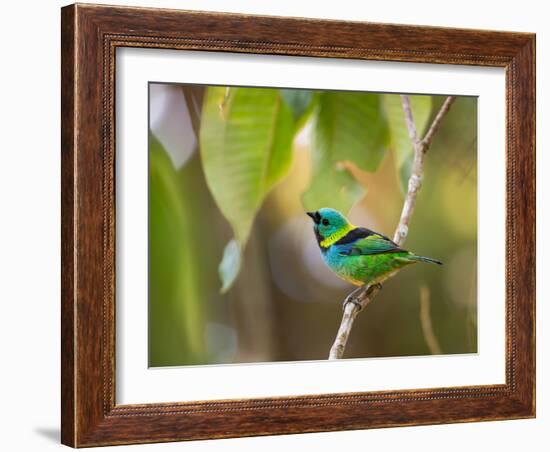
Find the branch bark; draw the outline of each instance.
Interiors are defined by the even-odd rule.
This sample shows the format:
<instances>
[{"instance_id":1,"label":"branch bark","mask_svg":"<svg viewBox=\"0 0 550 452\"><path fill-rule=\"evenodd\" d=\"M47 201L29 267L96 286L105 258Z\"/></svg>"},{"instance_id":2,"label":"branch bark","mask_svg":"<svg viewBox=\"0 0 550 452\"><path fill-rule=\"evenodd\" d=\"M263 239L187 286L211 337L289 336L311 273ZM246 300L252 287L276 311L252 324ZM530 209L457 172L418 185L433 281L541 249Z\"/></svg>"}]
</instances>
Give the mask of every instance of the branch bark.
<instances>
[{"instance_id":1,"label":"branch bark","mask_svg":"<svg viewBox=\"0 0 550 452\"><path fill-rule=\"evenodd\" d=\"M400 219L393 237L394 242L401 246L405 241L408 234L410 220L415 207L417 195L421 187L424 170L424 157L432 142L434 136L440 126L443 119L448 112L452 104L455 100L455 96L448 96L433 121L423 139L419 140L408 95L402 95L401 97L405 120L410 138L414 149L414 160L408 184L408 189L405 199ZM330 350L329 359L338 359L342 358L355 319L361 310L367 306L381 289L381 285L365 285L356 290L346 297L341 323L334 342Z\"/></svg>"}]
</instances>

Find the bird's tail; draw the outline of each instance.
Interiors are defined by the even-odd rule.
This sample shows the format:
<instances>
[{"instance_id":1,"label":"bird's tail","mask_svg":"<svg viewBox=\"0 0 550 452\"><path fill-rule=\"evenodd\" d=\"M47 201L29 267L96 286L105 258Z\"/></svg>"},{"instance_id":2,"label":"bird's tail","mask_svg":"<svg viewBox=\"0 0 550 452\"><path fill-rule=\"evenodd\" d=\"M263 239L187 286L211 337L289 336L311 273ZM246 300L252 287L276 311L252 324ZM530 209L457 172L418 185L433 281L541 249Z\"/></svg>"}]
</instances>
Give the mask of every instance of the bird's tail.
<instances>
[{"instance_id":1,"label":"bird's tail","mask_svg":"<svg viewBox=\"0 0 550 452\"><path fill-rule=\"evenodd\" d=\"M412 260L417 261L431 263L439 265L443 265L443 262L440 261L432 258L422 256L414 255L410 257Z\"/></svg>"}]
</instances>

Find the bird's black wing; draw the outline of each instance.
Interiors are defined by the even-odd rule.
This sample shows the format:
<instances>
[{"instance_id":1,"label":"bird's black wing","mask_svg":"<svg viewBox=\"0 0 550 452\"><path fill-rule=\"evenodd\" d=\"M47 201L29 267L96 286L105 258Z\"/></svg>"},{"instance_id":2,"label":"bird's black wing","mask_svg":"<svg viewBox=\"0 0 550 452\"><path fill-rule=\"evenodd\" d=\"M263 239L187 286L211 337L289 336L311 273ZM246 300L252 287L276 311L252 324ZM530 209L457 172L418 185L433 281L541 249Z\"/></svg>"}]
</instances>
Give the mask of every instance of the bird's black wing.
<instances>
[{"instance_id":1,"label":"bird's black wing","mask_svg":"<svg viewBox=\"0 0 550 452\"><path fill-rule=\"evenodd\" d=\"M349 232L343 237L341 239L334 243L334 245L343 245L355 242L357 240L373 236L380 238L396 246L397 247L398 245L386 236L384 235L363 227L356 227Z\"/></svg>"},{"instance_id":2,"label":"bird's black wing","mask_svg":"<svg viewBox=\"0 0 550 452\"><path fill-rule=\"evenodd\" d=\"M389 238L383 235L370 230L366 228L355 228L332 246L337 246L339 250L339 254L348 256L369 255L390 253L401 252L405 251Z\"/></svg>"}]
</instances>

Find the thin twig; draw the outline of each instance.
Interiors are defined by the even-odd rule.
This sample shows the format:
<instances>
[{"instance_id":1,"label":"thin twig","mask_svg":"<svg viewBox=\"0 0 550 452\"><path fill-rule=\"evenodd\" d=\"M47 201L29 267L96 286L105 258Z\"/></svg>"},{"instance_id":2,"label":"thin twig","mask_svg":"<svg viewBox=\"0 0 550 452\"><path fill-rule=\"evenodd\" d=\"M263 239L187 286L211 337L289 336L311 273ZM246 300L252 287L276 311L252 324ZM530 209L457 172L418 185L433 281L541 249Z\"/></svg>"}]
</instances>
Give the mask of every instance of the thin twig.
<instances>
[{"instance_id":1,"label":"thin twig","mask_svg":"<svg viewBox=\"0 0 550 452\"><path fill-rule=\"evenodd\" d=\"M440 127L441 122L444 117L448 112L452 104L456 100L456 96L448 96L444 102L422 141L423 149L425 153L429 147L433 139L434 135ZM403 97L408 97L407 95Z\"/></svg>"},{"instance_id":2,"label":"thin twig","mask_svg":"<svg viewBox=\"0 0 550 452\"><path fill-rule=\"evenodd\" d=\"M441 348L435 335L433 330L430 312L430 289L425 285L420 286L420 319L423 335L430 352L434 355L442 353Z\"/></svg>"},{"instance_id":3,"label":"thin twig","mask_svg":"<svg viewBox=\"0 0 550 452\"><path fill-rule=\"evenodd\" d=\"M424 157L432 142L434 136L440 125L442 120L449 110L455 99L455 96L448 96L429 128L423 140L418 140L416 125L414 120L409 98L406 94L401 96L405 119L410 137L414 148L414 160L408 186L408 191L404 203L400 219L394 235L394 242L402 246L408 234L409 223L415 206L417 194L421 187L424 168ZM338 359L342 358L354 321L358 313L367 306L381 289L380 285L373 286L365 285L351 294L346 298L342 320L334 342L329 353L329 359Z\"/></svg>"},{"instance_id":4,"label":"thin twig","mask_svg":"<svg viewBox=\"0 0 550 452\"><path fill-rule=\"evenodd\" d=\"M431 125L423 140L418 140L415 123L410 105L410 101L408 96L402 94L402 103L409 135L414 147L414 158L411 173L408 184L408 190L405 199L399 223L394 235L394 242L402 246L408 234L409 223L413 213L416 202L416 198L422 184L423 175L424 159L426 153L432 142L435 132L438 130L443 118L449 110L456 97L451 96L446 99Z\"/></svg>"},{"instance_id":5,"label":"thin twig","mask_svg":"<svg viewBox=\"0 0 550 452\"><path fill-rule=\"evenodd\" d=\"M415 148L419 140L418 141L417 133L416 124L414 120L409 97L405 95L401 95L402 106L404 114L406 124L410 140L413 144Z\"/></svg>"}]
</instances>

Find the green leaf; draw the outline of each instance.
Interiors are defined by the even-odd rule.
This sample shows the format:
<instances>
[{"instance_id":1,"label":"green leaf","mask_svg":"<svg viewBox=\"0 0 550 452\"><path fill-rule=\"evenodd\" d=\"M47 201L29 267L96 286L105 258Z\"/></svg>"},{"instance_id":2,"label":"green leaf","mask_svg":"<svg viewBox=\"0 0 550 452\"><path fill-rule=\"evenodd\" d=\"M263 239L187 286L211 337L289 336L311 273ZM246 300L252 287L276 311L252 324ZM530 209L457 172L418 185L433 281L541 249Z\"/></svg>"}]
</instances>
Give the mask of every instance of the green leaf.
<instances>
[{"instance_id":1,"label":"green leaf","mask_svg":"<svg viewBox=\"0 0 550 452\"><path fill-rule=\"evenodd\" d=\"M149 156L149 317L149 366L160 366L190 364L203 360L205 350L201 300L205 298L208 287L202 274L206 265L207 254L199 241L187 239L197 235L200 227L200 218L188 214L200 207L201 197L188 196L197 185L197 176L200 172L199 160L195 158L192 163L187 163L180 174L176 171L170 158L159 141L151 134Z\"/></svg>"},{"instance_id":2,"label":"green leaf","mask_svg":"<svg viewBox=\"0 0 550 452\"><path fill-rule=\"evenodd\" d=\"M324 207L330 207L338 210L342 212L347 213L356 202L364 196L365 190L355 179L348 169L330 162L322 162L315 166L312 179L307 190L302 196L302 204L307 211L312 211Z\"/></svg>"},{"instance_id":3,"label":"green leaf","mask_svg":"<svg viewBox=\"0 0 550 452\"><path fill-rule=\"evenodd\" d=\"M390 144L394 152L397 172L399 176L401 190L406 193L414 156L414 148L409 136L404 116L402 105L401 96L397 94L387 94L383 96L384 106L390 130L391 139ZM417 129L417 134L419 138L423 137L431 114L432 106L432 97L427 95L410 95L409 98L413 116Z\"/></svg>"},{"instance_id":4,"label":"green leaf","mask_svg":"<svg viewBox=\"0 0 550 452\"><path fill-rule=\"evenodd\" d=\"M292 112L282 99L279 89L209 87L204 100L200 134L200 146L204 169L208 185L221 212L231 225L240 250L246 244L256 213L269 191L289 170L292 158L292 143L295 127ZM228 288L228 283L224 279L223 287ZM222 275L232 275L230 271Z\"/></svg>"},{"instance_id":5,"label":"green leaf","mask_svg":"<svg viewBox=\"0 0 550 452\"><path fill-rule=\"evenodd\" d=\"M389 130L381 104L380 95L367 93L351 92L323 92L319 94L315 112L315 121L313 127L313 142L312 149L313 173L310 185L301 200L307 210L315 210L321 207L330 207L346 212L364 195L365 190L355 179L346 166L345 162L351 162L360 168L369 171L376 171L384 156L389 142Z\"/></svg>"},{"instance_id":6,"label":"green leaf","mask_svg":"<svg viewBox=\"0 0 550 452\"><path fill-rule=\"evenodd\" d=\"M389 130L381 104L380 95L367 93L353 92L333 92L324 92L320 94L316 120L314 128L314 152L323 159L328 159L333 162L350 161L360 168L369 171L375 171L381 163L389 142Z\"/></svg>"},{"instance_id":7,"label":"green leaf","mask_svg":"<svg viewBox=\"0 0 550 452\"><path fill-rule=\"evenodd\" d=\"M219 274L223 284L221 290L223 294L231 287L239 273L241 265L241 251L239 245L235 239L231 239L225 247L222 259L219 266Z\"/></svg>"},{"instance_id":8,"label":"green leaf","mask_svg":"<svg viewBox=\"0 0 550 452\"><path fill-rule=\"evenodd\" d=\"M281 94L284 101L293 113L294 120L298 123L303 123L303 118L311 109L314 98L314 91L310 90L296 89L281 89Z\"/></svg>"}]
</instances>

